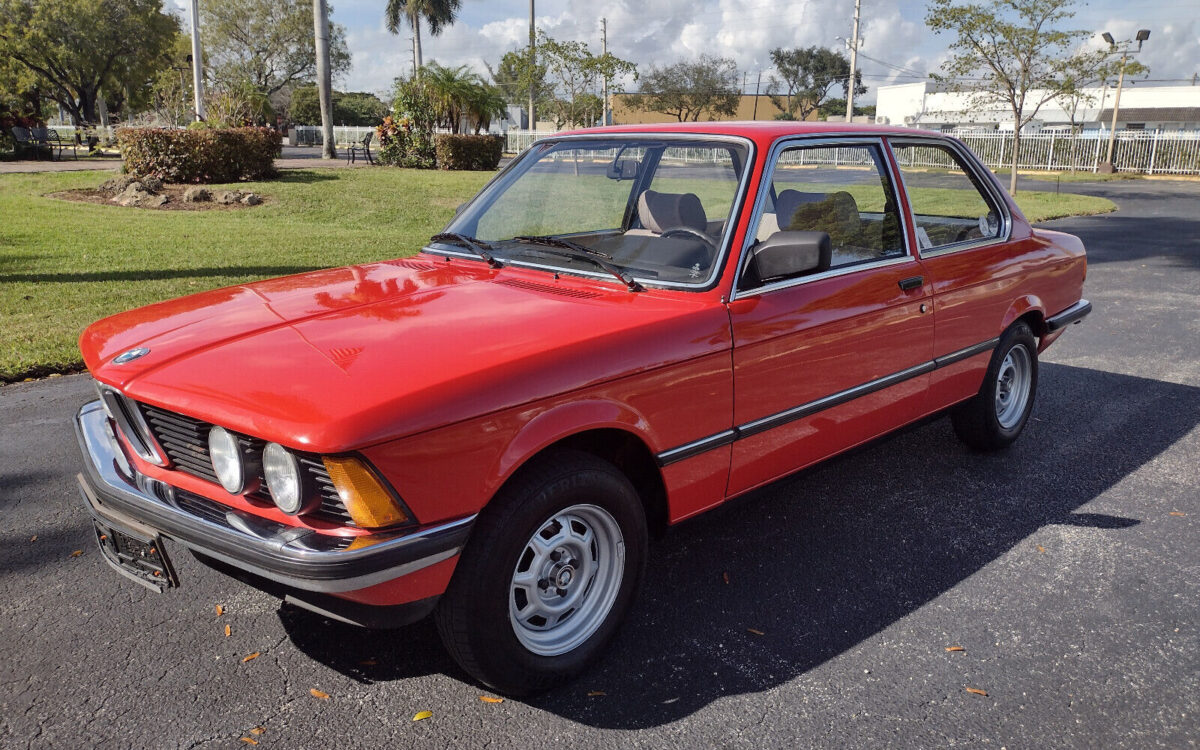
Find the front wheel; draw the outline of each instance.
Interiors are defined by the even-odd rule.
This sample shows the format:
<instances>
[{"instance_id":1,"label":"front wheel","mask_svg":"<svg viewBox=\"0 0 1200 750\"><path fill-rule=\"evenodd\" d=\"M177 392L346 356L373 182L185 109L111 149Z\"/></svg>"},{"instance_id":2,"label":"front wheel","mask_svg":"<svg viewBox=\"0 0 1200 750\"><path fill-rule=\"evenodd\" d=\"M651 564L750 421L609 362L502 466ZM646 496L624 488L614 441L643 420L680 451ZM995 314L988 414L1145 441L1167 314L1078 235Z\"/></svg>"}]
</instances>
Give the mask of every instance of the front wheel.
<instances>
[{"instance_id":1,"label":"front wheel","mask_svg":"<svg viewBox=\"0 0 1200 750\"><path fill-rule=\"evenodd\" d=\"M465 670L481 682L503 693L522 694L549 688L578 674L595 658L615 632L632 601L644 567L647 544L646 520L640 498L626 477L611 465L587 453L559 450L520 472L482 512L436 615L439 632L448 651Z\"/></svg>"},{"instance_id":2,"label":"front wheel","mask_svg":"<svg viewBox=\"0 0 1200 750\"><path fill-rule=\"evenodd\" d=\"M993 354L980 391L975 397L955 407L951 414L952 423L956 433L966 444L978 450L995 450L1007 447L1018 438L1030 415L1037 389L1038 368L1036 340L1027 324L1019 321L1005 332Z\"/></svg>"}]
</instances>

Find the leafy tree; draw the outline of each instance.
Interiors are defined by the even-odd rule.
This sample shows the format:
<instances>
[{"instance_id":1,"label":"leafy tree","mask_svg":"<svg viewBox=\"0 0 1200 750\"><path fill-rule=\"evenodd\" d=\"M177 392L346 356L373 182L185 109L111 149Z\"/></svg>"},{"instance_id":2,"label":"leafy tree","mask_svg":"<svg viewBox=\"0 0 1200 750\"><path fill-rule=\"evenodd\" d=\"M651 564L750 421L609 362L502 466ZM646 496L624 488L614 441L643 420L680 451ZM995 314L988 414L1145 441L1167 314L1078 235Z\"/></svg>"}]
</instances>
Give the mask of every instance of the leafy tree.
<instances>
[{"instance_id":1,"label":"leafy tree","mask_svg":"<svg viewBox=\"0 0 1200 750\"><path fill-rule=\"evenodd\" d=\"M708 120L714 115L734 115L740 100L735 60L706 55L694 61L682 61L663 67L652 67L640 77L640 94L625 97L630 106L646 111L659 112L676 117L678 121L697 121L704 115Z\"/></svg>"},{"instance_id":2,"label":"leafy tree","mask_svg":"<svg viewBox=\"0 0 1200 750\"><path fill-rule=\"evenodd\" d=\"M504 118L507 114L507 101L502 90L498 87L484 82L472 92L466 103L466 114L476 134L489 128L494 119Z\"/></svg>"},{"instance_id":3,"label":"leafy tree","mask_svg":"<svg viewBox=\"0 0 1200 750\"><path fill-rule=\"evenodd\" d=\"M339 125L364 127L378 125L390 112L389 107L374 94L366 92L341 92L334 90L332 94L333 118L335 123ZM320 108L317 87L311 85L297 88L293 91L288 113L290 120L296 124L312 125L320 122Z\"/></svg>"},{"instance_id":4,"label":"leafy tree","mask_svg":"<svg viewBox=\"0 0 1200 750\"><path fill-rule=\"evenodd\" d=\"M295 82L315 80L317 73L317 60L314 42L314 15L310 0L222 0L201 4L201 28L205 58L211 77L217 85L238 85L246 80L268 96ZM329 30L330 70L334 76L350 71L351 62L343 26L330 23Z\"/></svg>"},{"instance_id":5,"label":"leafy tree","mask_svg":"<svg viewBox=\"0 0 1200 750\"><path fill-rule=\"evenodd\" d=\"M387 0L385 11L385 19L387 30L393 34L398 34L402 24L402 20L406 18L414 34L416 74L424 67L422 54L420 22L422 18L429 24L431 34L436 37L446 28L454 23L461 5L461 0Z\"/></svg>"},{"instance_id":6,"label":"leafy tree","mask_svg":"<svg viewBox=\"0 0 1200 750\"><path fill-rule=\"evenodd\" d=\"M636 66L609 53L598 56L592 54L585 43L576 41L559 42L539 30L537 46L538 62L545 66L548 80L554 92L554 98L550 106L559 128L568 125L590 125L599 115L591 100L582 98L586 93L596 98L594 92L599 81L626 75L636 76ZM597 112L595 119L590 119L593 111Z\"/></svg>"},{"instance_id":7,"label":"leafy tree","mask_svg":"<svg viewBox=\"0 0 1200 750\"><path fill-rule=\"evenodd\" d=\"M163 11L162 0L0 0L0 57L14 61L33 76L37 90L58 103L70 114L76 125L96 122L98 118L97 102L102 90L111 93L115 102L127 88L140 89L151 80L178 30L178 20Z\"/></svg>"},{"instance_id":8,"label":"leafy tree","mask_svg":"<svg viewBox=\"0 0 1200 750\"><path fill-rule=\"evenodd\" d=\"M777 48L770 51L772 62L780 74L782 80L771 77L767 90L770 100L790 119L804 120L826 100L836 88L840 87L844 101L848 93L850 70L849 61L843 53L815 46L805 48L789 49ZM855 71L855 96L865 94L868 88L861 83L861 71ZM781 97L777 92L781 87L785 90Z\"/></svg>"},{"instance_id":9,"label":"leafy tree","mask_svg":"<svg viewBox=\"0 0 1200 750\"><path fill-rule=\"evenodd\" d=\"M818 114L827 119L831 117L841 120L845 116L846 108L846 100L843 98L830 98L823 102L818 108ZM856 103L854 106L854 116L868 115L873 117L876 113L876 109L875 105L860 105Z\"/></svg>"},{"instance_id":10,"label":"leafy tree","mask_svg":"<svg viewBox=\"0 0 1200 750\"><path fill-rule=\"evenodd\" d=\"M542 102L548 106L548 101L552 94L552 87L546 81L546 66L536 60L536 55L531 60L530 51L528 47L505 53L496 67L488 66L489 72L495 84L502 90L508 104L523 105L528 104L528 96L532 82L535 94L535 106L542 110Z\"/></svg>"},{"instance_id":11,"label":"leafy tree","mask_svg":"<svg viewBox=\"0 0 1200 750\"><path fill-rule=\"evenodd\" d=\"M1006 106L1011 110L1014 127L1011 146L1012 164L1009 192L1017 193L1017 172L1022 128L1034 119L1041 106L1068 90L1063 64L1069 47L1088 32L1060 29L1059 25L1073 17L1072 0L995 0L957 5L951 0L930 0L925 21L934 32L951 34L950 58L943 63L942 73L931 76L949 89L968 92L970 107Z\"/></svg>"}]
</instances>

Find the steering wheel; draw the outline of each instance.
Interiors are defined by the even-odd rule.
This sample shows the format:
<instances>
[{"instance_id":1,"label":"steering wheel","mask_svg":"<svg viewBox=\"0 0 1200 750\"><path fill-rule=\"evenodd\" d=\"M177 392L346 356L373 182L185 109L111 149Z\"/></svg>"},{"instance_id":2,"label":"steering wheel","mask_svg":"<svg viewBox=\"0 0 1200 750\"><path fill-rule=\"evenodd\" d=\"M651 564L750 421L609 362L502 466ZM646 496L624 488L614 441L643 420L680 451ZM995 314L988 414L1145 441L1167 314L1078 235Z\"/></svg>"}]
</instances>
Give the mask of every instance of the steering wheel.
<instances>
[{"instance_id":1,"label":"steering wheel","mask_svg":"<svg viewBox=\"0 0 1200 750\"><path fill-rule=\"evenodd\" d=\"M715 252L717 249L716 241L708 235L693 228L685 226L678 226L665 229L660 233L660 237L667 237L671 235L685 235L701 241L711 250Z\"/></svg>"}]
</instances>

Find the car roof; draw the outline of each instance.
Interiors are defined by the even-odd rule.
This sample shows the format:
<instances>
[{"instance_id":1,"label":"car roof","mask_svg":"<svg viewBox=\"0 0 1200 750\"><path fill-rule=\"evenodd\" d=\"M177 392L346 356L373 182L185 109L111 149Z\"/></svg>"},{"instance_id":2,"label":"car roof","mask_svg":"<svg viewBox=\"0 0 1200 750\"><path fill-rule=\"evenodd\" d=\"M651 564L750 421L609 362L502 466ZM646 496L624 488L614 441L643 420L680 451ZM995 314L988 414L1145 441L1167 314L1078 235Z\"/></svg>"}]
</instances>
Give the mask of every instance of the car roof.
<instances>
[{"instance_id":1,"label":"car roof","mask_svg":"<svg viewBox=\"0 0 1200 750\"><path fill-rule=\"evenodd\" d=\"M597 135L631 133L648 134L656 133L737 136L747 137L760 143L768 143L780 137L796 135L912 135L944 137L941 133L904 127L856 123L812 121L715 121L711 122L685 122L636 124L591 128L563 132L556 135Z\"/></svg>"}]
</instances>

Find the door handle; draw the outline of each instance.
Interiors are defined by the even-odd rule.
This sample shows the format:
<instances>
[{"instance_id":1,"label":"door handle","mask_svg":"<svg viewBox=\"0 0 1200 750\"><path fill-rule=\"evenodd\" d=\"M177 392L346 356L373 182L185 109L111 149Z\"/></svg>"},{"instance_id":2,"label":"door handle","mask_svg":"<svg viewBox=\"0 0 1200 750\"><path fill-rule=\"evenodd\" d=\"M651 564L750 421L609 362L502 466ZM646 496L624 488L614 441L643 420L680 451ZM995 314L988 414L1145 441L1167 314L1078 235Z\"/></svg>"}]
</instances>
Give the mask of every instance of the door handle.
<instances>
[{"instance_id":1,"label":"door handle","mask_svg":"<svg viewBox=\"0 0 1200 750\"><path fill-rule=\"evenodd\" d=\"M915 276L900 280L898 284L901 290L906 291L918 288L923 284L923 276Z\"/></svg>"}]
</instances>

